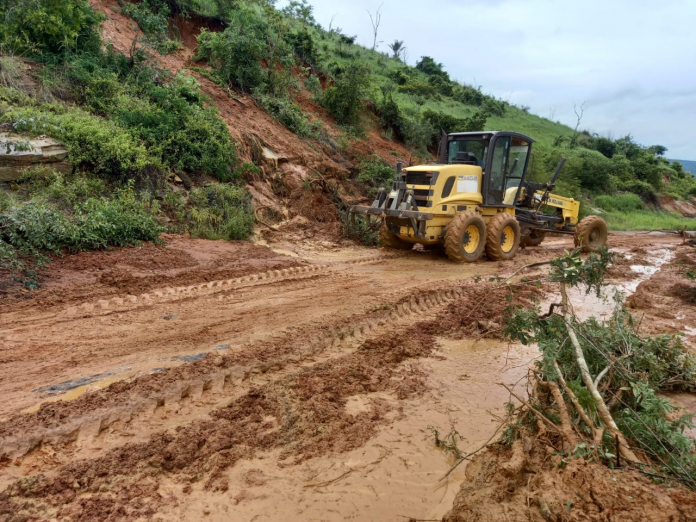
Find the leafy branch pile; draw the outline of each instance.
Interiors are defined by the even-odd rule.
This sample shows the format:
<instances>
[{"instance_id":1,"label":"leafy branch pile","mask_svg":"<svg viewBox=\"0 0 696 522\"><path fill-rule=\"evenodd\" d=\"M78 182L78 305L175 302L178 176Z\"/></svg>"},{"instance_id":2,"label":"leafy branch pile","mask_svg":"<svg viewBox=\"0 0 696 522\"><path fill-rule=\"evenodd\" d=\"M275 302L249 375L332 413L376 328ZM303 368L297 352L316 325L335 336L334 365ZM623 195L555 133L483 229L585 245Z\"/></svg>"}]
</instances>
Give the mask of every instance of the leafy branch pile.
<instances>
[{"instance_id":1,"label":"leafy branch pile","mask_svg":"<svg viewBox=\"0 0 696 522\"><path fill-rule=\"evenodd\" d=\"M578 456L600 460L612 466L619 464L637 468L662 479L680 481L689 487L696 488L696 444L684 431L693 425L692 415L680 415L661 392L696 390L696 360L677 337L641 335L636 322L624 307L618 295L613 316L605 324L593 318L582 321L575 315L569 297L569 288L580 287L601 296L604 272L612 256L606 250L598 256L592 254L584 261L577 252L555 259L549 279L560 287L561 302L552 304L547 314L538 309L511 307L506 329L507 336L526 344L537 343L542 355L533 372L529 401L511 393L525 404L525 413L507 428L504 440L510 441L523 429L536 430L538 436L569 457Z\"/></svg>"}]
</instances>

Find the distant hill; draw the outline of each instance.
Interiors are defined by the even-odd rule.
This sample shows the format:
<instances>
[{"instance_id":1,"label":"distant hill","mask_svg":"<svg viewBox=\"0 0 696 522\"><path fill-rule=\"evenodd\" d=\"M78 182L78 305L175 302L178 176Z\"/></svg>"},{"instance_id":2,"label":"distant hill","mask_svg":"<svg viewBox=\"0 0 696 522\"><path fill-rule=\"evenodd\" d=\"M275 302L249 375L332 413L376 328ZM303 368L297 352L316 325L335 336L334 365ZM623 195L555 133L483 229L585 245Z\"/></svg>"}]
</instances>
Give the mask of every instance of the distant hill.
<instances>
[{"instance_id":1,"label":"distant hill","mask_svg":"<svg viewBox=\"0 0 696 522\"><path fill-rule=\"evenodd\" d=\"M696 176L696 161L692 160L674 160L672 161L676 161L680 162L683 166L684 170L685 170Z\"/></svg>"}]
</instances>

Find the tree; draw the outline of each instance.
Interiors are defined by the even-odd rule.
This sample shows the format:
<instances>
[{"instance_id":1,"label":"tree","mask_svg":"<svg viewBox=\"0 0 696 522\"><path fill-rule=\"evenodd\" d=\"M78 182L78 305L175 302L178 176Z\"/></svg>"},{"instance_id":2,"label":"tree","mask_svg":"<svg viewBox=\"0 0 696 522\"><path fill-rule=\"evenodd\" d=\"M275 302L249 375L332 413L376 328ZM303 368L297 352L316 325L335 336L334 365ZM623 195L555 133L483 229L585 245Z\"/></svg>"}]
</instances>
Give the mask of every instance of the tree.
<instances>
[{"instance_id":1,"label":"tree","mask_svg":"<svg viewBox=\"0 0 696 522\"><path fill-rule=\"evenodd\" d=\"M358 62L349 63L337 76L333 85L325 90L321 102L324 107L328 110L339 124L353 125L359 123L362 101L369 91L370 83L370 69L365 65Z\"/></svg>"},{"instance_id":2,"label":"tree","mask_svg":"<svg viewBox=\"0 0 696 522\"><path fill-rule=\"evenodd\" d=\"M316 22L313 16L313 6L308 3L307 0L291 0L287 6L283 8L282 12L294 18L301 20L304 25L314 25Z\"/></svg>"},{"instance_id":3,"label":"tree","mask_svg":"<svg viewBox=\"0 0 696 522\"><path fill-rule=\"evenodd\" d=\"M661 145L654 145L649 147L648 148L648 152L653 155L655 156L662 157L668 149L665 147Z\"/></svg>"},{"instance_id":4,"label":"tree","mask_svg":"<svg viewBox=\"0 0 696 522\"><path fill-rule=\"evenodd\" d=\"M395 40L392 44L388 44L388 47L392 50L393 54L393 58L399 59L401 54L405 51L406 47L403 45L404 41Z\"/></svg>"},{"instance_id":5,"label":"tree","mask_svg":"<svg viewBox=\"0 0 696 522\"><path fill-rule=\"evenodd\" d=\"M373 18L373 16L368 9L367 11L370 18L373 29L373 44L372 48L373 52L376 48L377 44L378 31L381 20L381 10L383 3L377 8Z\"/></svg>"}]
</instances>

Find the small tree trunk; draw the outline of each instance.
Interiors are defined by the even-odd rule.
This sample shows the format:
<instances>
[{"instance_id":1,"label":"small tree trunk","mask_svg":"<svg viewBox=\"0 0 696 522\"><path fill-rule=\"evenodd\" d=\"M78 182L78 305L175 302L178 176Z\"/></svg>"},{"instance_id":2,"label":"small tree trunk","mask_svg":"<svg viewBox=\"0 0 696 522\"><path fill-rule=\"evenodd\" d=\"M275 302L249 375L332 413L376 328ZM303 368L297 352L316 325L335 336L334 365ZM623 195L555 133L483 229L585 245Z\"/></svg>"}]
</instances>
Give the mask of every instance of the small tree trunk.
<instances>
[{"instance_id":1,"label":"small tree trunk","mask_svg":"<svg viewBox=\"0 0 696 522\"><path fill-rule=\"evenodd\" d=\"M628 460L639 462L638 458L632 451L628 443L616 424L605 402L595 386L584 356L583 352L572 325L572 318L565 283L561 281L560 286L562 296L563 314L564 320L569 337L575 350L576 360L578 364L583 382L597 403L597 410L601 418L612 435L618 438L621 455Z\"/></svg>"}]
</instances>

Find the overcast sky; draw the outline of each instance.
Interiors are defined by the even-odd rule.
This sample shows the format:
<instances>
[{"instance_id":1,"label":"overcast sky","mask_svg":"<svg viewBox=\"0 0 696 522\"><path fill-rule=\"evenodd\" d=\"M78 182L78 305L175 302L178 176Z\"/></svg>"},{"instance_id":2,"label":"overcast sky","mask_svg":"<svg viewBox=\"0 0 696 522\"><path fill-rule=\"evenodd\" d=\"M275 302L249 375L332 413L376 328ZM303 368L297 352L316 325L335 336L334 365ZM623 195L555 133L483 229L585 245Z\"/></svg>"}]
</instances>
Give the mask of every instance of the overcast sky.
<instances>
[{"instance_id":1,"label":"overcast sky","mask_svg":"<svg viewBox=\"0 0 696 522\"><path fill-rule=\"evenodd\" d=\"M387 44L397 39L406 41L409 64L413 65L423 55L431 56L443 64L453 79L481 87L485 92L519 105L529 105L533 113L575 126L574 104L586 103L581 128L617 138L629 133L643 145L661 144L668 148L667 157L696 160L696 0L418 0L384 0L378 39L384 41L378 48L387 52ZM357 35L359 43L372 47L372 30L366 10L375 11L383 0L310 0L318 23L327 28L334 14L333 26L341 28L345 34ZM278 7L286 6L287 0L279 0Z\"/></svg>"}]
</instances>

